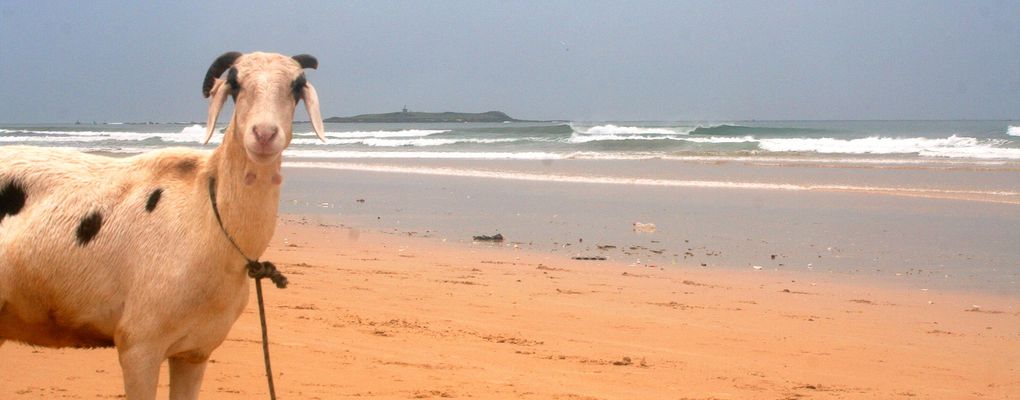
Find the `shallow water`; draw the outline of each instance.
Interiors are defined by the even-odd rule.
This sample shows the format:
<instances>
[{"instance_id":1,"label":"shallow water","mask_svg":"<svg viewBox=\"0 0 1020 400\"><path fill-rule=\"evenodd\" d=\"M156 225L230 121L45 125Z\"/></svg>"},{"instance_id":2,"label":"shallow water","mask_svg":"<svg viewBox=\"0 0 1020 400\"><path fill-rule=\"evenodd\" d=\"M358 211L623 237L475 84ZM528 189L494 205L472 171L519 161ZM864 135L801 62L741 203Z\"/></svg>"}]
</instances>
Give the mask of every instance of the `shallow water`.
<instances>
[{"instance_id":1,"label":"shallow water","mask_svg":"<svg viewBox=\"0 0 1020 400\"><path fill-rule=\"evenodd\" d=\"M356 170L330 170L315 168L287 168L282 212L325 215L328 221L354 227L426 236L453 241L471 242L471 236L501 233L510 245L574 256L600 256L637 265L678 266L716 268L762 268L800 271L843 279L869 279L917 288L977 290L998 293L1017 293L1020 270L1020 251L1015 244L1016 227L1020 225L1020 209L1017 205L975 201L909 197L869 193L822 192L539 181ZM730 166L736 175L759 173L759 166ZM655 224L655 233L638 233L632 228L635 222ZM1014 188L1019 179L1009 183L991 179L991 184ZM591 172L592 165L563 166L564 171L579 167ZM868 172L887 181L886 170ZM903 177L905 183L914 180L913 173Z\"/></svg>"}]
</instances>

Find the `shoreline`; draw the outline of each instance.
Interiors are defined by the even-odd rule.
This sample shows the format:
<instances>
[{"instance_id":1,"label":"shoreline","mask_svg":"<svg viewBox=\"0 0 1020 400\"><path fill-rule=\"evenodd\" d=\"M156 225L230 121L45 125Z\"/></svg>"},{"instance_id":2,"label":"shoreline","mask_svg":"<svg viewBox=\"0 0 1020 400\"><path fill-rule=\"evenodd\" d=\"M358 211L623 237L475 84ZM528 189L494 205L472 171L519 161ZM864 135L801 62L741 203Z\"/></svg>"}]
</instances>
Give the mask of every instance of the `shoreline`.
<instances>
[{"instance_id":1,"label":"shoreline","mask_svg":"<svg viewBox=\"0 0 1020 400\"><path fill-rule=\"evenodd\" d=\"M314 215L284 215L264 259L274 261L292 281L289 289L267 291L268 318L278 392L287 398L430 398L459 397L555 399L678 398L722 399L796 397L843 398L1008 398L1020 390L1016 360L1020 355L1020 304L1015 297L885 288L846 282L812 282L784 272L633 266L613 261L591 262L509 246L475 245L329 225ZM0 374L0 397L27 399L61 396L114 397L121 391L115 350L38 349L7 342L0 350L0 357L18 372ZM238 399L264 395L257 313L252 299L223 345L214 353L203 389L203 398ZM166 396L167 380L165 365L159 391Z\"/></svg>"},{"instance_id":2,"label":"shoreline","mask_svg":"<svg viewBox=\"0 0 1020 400\"><path fill-rule=\"evenodd\" d=\"M1020 191L1003 190L955 189L916 187L865 186L840 183L784 183L780 182L701 180L658 178L645 178L605 175L590 175L564 174L532 171L528 172L471 168L390 165L359 162L309 162L291 161L283 164L288 168L322 169L352 171L392 173L402 174L510 180L555 183L570 183L695 188L808 192L840 192L926 198L948 200L959 200L1020 205Z\"/></svg>"}]
</instances>

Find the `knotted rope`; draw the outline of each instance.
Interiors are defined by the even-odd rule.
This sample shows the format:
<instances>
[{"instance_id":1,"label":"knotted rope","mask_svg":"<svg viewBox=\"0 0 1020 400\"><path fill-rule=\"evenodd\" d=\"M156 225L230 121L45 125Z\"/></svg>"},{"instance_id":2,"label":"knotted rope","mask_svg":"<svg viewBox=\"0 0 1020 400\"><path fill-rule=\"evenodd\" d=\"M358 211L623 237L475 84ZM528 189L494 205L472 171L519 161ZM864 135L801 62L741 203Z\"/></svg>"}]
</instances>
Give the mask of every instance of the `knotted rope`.
<instances>
[{"instance_id":1,"label":"knotted rope","mask_svg":"<svg viewBox=\"0 0 1020 400\"><path fill-rule=\"evenodd\" d=\"M261 282L261 278L269 278L278 288L285 289L289 281L276 267L272 262L253 260L247 257L232 238L223 225L216 201L216 181L214 176L209 178L209 195L213 211L218 225L228 241L247 262L246 266L248 276L255 280L262 335L262 344L264 356L264 361L270 396L271 400L276 400L275 390L271 368L266 320Z\"/></svg>"}]
</instances>

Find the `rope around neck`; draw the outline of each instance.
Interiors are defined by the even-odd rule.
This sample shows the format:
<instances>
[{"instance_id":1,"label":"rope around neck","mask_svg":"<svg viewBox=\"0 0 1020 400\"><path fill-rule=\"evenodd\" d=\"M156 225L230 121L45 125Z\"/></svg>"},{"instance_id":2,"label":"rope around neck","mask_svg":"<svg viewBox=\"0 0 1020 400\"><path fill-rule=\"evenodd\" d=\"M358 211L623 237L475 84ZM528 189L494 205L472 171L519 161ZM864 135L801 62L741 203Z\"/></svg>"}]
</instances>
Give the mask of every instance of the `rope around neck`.
<instances>
[{"instance_id":1,"label":"rope around neck","mask_svg":"<svg viewBox=\"0 0 1020 400\"><path fill-rule=\"evenodd\" d=\"M216 177L209 177L209 196L214 214L219 227L228 241L247 262L246 266L248 276L255 280L261 326L264 361L270 396L271 400L276 400L275 390L271 368L266 320L261 282L261 278L268 278L279 288L285 288L288 283L287 279L270 261L261 262L248 258L225 229L218 211L216 196Z\"/></svg>"}]
</instances>

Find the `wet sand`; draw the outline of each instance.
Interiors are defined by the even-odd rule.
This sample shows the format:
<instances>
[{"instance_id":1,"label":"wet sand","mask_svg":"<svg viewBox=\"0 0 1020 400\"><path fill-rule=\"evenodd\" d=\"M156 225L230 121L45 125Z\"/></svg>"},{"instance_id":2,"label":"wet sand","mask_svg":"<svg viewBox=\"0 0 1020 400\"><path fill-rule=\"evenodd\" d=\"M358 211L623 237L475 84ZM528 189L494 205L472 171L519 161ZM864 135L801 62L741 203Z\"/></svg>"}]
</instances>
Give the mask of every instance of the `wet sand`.
<instances>
[{"instance_id":1,"label":"wet sand","mask_svg":"<svg viewBox=\"0 0 1020 400\"><path fill-rule=\"evenodd\" d=\"M267 298L274 367L280 399L392 398L673 399L890 398L1015 398L1020 390L1020 301L1016 296L880 287L767 268L702 269L695 266L632 266L616 261L576 261L562 255L531 251L509 244L473 244L330 225L322 215L286 216L264 258L280 265L293 284L283 291L268 287ZM121 377L114 350L38 349L7 342L0 349L0 399L117 398L121 392ZM202 391L205 399L266 398L256 307L253 299L221 348L213 354ZM166 398L165 365L159 395Z\"/></svg>"}]
</instances>

